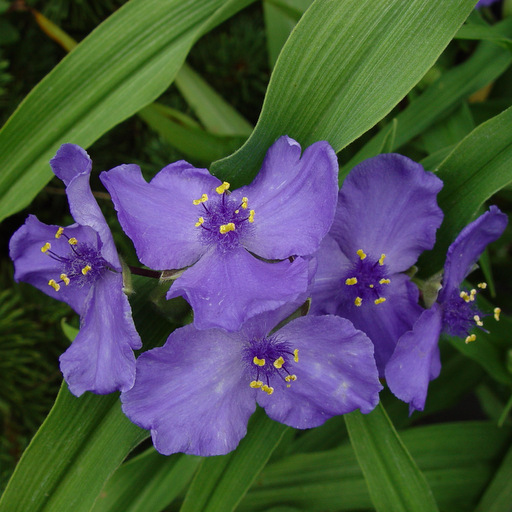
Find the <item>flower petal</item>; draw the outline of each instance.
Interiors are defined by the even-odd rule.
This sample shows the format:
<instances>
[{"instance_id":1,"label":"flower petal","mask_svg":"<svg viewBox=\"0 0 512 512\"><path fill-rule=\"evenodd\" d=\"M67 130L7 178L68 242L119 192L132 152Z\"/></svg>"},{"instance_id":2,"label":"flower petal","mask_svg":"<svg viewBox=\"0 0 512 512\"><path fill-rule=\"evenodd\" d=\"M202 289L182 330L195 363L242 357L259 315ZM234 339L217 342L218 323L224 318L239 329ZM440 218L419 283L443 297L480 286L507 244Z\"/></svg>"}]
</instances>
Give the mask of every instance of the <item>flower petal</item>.
<instances>
[{"instance_id":1,"label":"flower petal","mask_svg":"<svg viewBox=\"0 0 512 512\"><path fill-rule=\"evenodd\" d=\"M435 304L429 309L424 311L414 325L412 330L404 334L399 340L392 356L386 366L385 375L387 383L391 391L400 399L409 404L411 414L415 410L423 410L425 404L429 382L438 376L440 371L440 365L438 343L442 325L442 312L439 304Z\"/></svg>"},{"instance_id":2,"label":"flower petal","mask_svg":"<svg viewBox=\"0 0 512 512\"><path fill-rule=\"evenodd\" d=\"M359 249L378 258L382 253L386 254L386 265L391 273L404 271L414 264L422 251L433 248L435 240L435 234L442 221L443 215L436 201L436 197L442 186L442 182L434 174L424 171L422 166L401 155L395 154L383 154L367 160L356 166L346 178L339 193L338 205L331 233L339 244L343 252L350 258L356 254Z\"/></svg>"},{"instance_id":3,"label":"flower petal","mask_svg":"<svg viewBox=\"0 0 512 512\"><path fill-rule=\"evenodd\" d=\"M247 196L249 208L255 211L253 236L244 242L245 247L252 252L266 259L284 259L293 255L309 256L318 249L320 242L331 226L336 205L338 187L337 183L338 165L334 151L326 141L316 143L307 148L301 158L301 146L291 138L284 136L276 141L267 152L262 168L252 184L235 191L235 198Z\"/></svg>"},{"instance_id":4,"label":"flower petal","mask_svg":"<svg viewBox=\"0 0 512 512\"><path fill-rule=\"evenodd\" d=\"M183 160L164 167L148 184L144 179L138 166L134 165L122 165L101 174L100 178L112 197L121 225L134 244L140 261L151 268L161 270L182 268L193 264L207 248L200 243L198 237L199 233L195 225L202 211L201 205L194 205L193 200L199 199L204 193L211 194L213 189L221 183L218 179L210 175L206 169L197 169Z\"/></svg>"},{"instance_id":5,"label":"flower petal","mask_svg":"<svg viewBox=\"0 0 512 512\"><path fill-rule=\"evenodd\" d=\"M132 350L141 348L141 341L133 323L129 302L122 290L122 274L107 272L94 286L88 297L86 312L82 317L80 331L71 345L60 358L60 367L71 392L78 397L87 390L99 394L107 394L118 390L125 391L132 387L135 376L135 358Z\"/></svg>"},{"instance_id":6,"label":"flower petal","mask_svg":"<svg viewBox=\"0 0 512 512\"><path fill-rule=\"evenodd\" d=\"M464 228L459 234L453 243L449 247L444 268L443 286L439 294L439 301L442 302L450 295L453 290L457 290L464 279L471 271L488 244L498 239L504 231L508 221L508 217L504 214L495 206L491 206L490 209Z\"/></svg>"},{"instance_id":7,"label":"flower petal","mask_svg":"<svg viewBox=\"0 0 512 512\"><path fill-rule=\"evenodd\" d=\"M297 379L288 386L284 380L275 379L273 394L269 396L264 393L258 393L258 403L265 408L270 418L296 428L310 428L320 425L332 416L347 413L359 408L364 413L370 412L378 404L381 387L373 354L373 345L364 333L355 329L350 321L334 316L307 316L292 321L276 333L281 340L288 342L293 349L297 348L299 361L290 369Z\"/></svg>"},{"instance_id":8,"label":"flower petal","mask_svg":"<svg viewBox=\"0 0 512 512\"><path fill-rule=\"evenodd\" d=\"M166 455L177 452L205 456L225 454L234 449L245 435L248 420L256 407L254 390L249 387L249 379L241 362L243 342L238 335L232 335L216 329L200 331L189 325L173 332L165 345L142 354L137 361L137 374L134 387L121 395L124 413L135 423L145 429L151 429L155 449Z\"/></svg>"},{"instance_id":9,"label":"flower petal","mask_svg":"<svg viewBox=\"0 0 512 512\"><path fill-rule=\"evenodd\" d=\"M185 271L172 286L167 296L168 299L182 295L194 309L194 325L199 329L206 329L218 327L231 331L238 331L246 320L260 313L280 307L287 302L294 301L308 289L308 261L302 258L296 258L293 262L285 261L274 263L264 262L254 257L242 248L237 248L229 251L212 250L204 255L197 263Z\"/></svg>"}]
</instances>

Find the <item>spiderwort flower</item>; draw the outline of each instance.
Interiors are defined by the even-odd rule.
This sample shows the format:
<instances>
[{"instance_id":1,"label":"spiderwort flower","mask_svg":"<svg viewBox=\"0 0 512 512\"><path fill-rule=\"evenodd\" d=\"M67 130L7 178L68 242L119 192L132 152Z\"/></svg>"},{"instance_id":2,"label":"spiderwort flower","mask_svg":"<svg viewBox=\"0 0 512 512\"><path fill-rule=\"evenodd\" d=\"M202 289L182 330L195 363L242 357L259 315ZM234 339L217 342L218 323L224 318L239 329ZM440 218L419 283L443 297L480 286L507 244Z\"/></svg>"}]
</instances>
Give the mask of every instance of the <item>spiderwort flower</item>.
<instances>
[{"instance_id":1,"label":"spiderwort flower","mask_svg":"<svg viewBox=\"0 0 512 512\"><path fill-rule=\"evenodd\" d=\"M121 225L134 244L140 261L152 269L161 270L188 267L170 288L167 298L183 295L194 309L194 325L199 329L219 327L232 331L237 331L246 320L264 311L275 309L305 292L309 283L309 258L316 250L332 223L336 203L338 166L335 154L327 142L317 142L305 150L301 158L301 145L287 137L281 137L268 151L260 173L251 184L229 193L229 183L220 181L205 169L198 169L184 161L173 163L161 170L148 185L137 165L123 165L101 174L101 179L111 194Z\"/></svg>"},{"instance_id":2,"label":"spiderwort flower","mask_svg":"<svg viewBox=\"0 0 512 512\"><path fill-rule=\"evenodd\" d=\"M15 232L10 241L10 254L15 266L15 280L28 282L53 298L68 303L80 316L81 328L73 343L60 358L60 367L71 392L78 397L87 390L103 395L117 390L126 391L133 385L135 374L135 358L132 349L141 348L141 341L134 327L129 303L123 291L122 269L110 231L90 188L89 179L92 163L87 153L81 147L71 144L64 144L50 162L53 172L65 183L70 209L76 224L66 227L42 224L35 216L30 215L24 225Z\"/></svg>"},{"instance_id":3,"label":"spiderwort flower","mask_svg":"<svg viewBox=\"0 0 512 512\"><path fill-rule=\"evenodd\" d=\"M419 317L412 329L400 338L385 371L386 380L389 387L396 396L409 404L411 414L415 410L423 410L427 393L429 381L434 379L439 375L441 366L438 345L439 336L443 332L453 336L463 337L467 343L475 340L477 335L469 333L476 327L482 328L484 314L478 310L475 300L477 289L465 290L460 289L462 282L471 271L487 245L500 237L506 227L508 219L496 206L491 206L489 210L463 229L449 248L445 262L442 286L436 302ZM500 311L498 307L494 312L495 320L499 319ZM486 288L486 283L479 283L478 288Z\"/></svg>"},{"instance_id":4,"label":"spiderwort flower","mask_svg":"<svg viewBox=\"0 0 512 512\"><path fill-rule=\"evenodd\" d=\"M279 312L272 311L261 314L248 321L239 332L230 333L220 329L198 330L192 325L178 329L170 335L165 345L142 354L137 361L137 373L134 387L121 395L124 413L136 424L151 431L154 445L159 452L166 455L177 452L206 456L224 454L234 449L245 434L248 420L258 404L264 408L270 418L296 428L310 428L320 425L332 416L347 413L358 408L364 413L370 412L378 404L378 394L381 389L370 340L347 320L333 316L314 317L308 316L293 320L275 332L269 333L279 321Z\"/></svg>"},{"instance_id":5,"label":"spiderwort flower","mask_svg":"<svg viewBox=\"0 0 512 512\"><path fill-rule=\"evenodd\" d=\"M374 343L377 365L382 375L399 337L410 329L422 310L418 304L418 290L403 272L413 265L422 251L434 247L435 233L441 223L443 215L435 199L442 186L441 180L410 159L397 154L383 154L360 163L347 176L339 193L337 210L331 231L322 243L318 256L318 267L312 291L312 312L316 314L336 314L352 321L356 328L365 332Z\"/></svg>"},{"instance_id":6,"label":"spiderwort flower","mask_svg":"<svg viewBox=\"0 0 512 512\"><path fill-rule=\"evenodd\" d=\"M492 4L497 2L499 0L478 0L480 1L476 4L475 8L478 8L491 5Z\"/></svg>"}]
</instances>

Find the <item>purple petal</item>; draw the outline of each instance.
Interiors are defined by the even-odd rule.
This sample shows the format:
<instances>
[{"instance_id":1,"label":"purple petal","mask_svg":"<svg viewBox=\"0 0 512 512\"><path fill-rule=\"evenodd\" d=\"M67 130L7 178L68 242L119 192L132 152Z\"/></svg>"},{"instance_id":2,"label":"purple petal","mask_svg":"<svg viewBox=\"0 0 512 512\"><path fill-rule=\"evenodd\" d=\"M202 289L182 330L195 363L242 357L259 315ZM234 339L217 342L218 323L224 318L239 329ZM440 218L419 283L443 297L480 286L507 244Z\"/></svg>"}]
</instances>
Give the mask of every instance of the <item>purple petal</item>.
<instances>
[{"instance_id":1,"label":"purple petal","mask_svg":"<svg viewBox=\"0 0 512 512\"><path fill-rule=\"evenodd\" d=\"M181 268L191 265L205 252L206 248L198 239L199 232L195 225L202 211L202 205L193 205L193 200L201 198L202 194L216 194L213 189L220 184L218 179L210 175L206 169L197 169L186 162L180 161L169 165L160 171L149 184L144 179L138 166L134 165L122 165L100 175L101 180L111 195L123 229L133 241L140 261L151 268L160 270Z\"/></svg>"},{"instance_id":2,"label":"purple petal","mask_svg":"<svg viewBox=\"0 0 512 512\"><path fill-rule=\"evenodd\" d=\"M47 225L41 222L33 215L29 215L24 225L19 228L11 238L9 246L10 256L14 263L15 269L15 280L29 283L51 297L69 304L79 315L84 312L85 302L90 290L90 286L68 286L62 285L57 292L48 284L51 279L58 282L63 271L62 263L51 257L49 253L44 253L40 250L48 241L51 245L51 251L62 256L72 250L65 238L56 239L55 235L59 227L55 225ZM65 228L65 232L71 237L75 238L96 248L99 246L98 234L90 227L73 225Z\"/></svg>"},{"instance_id":3,"label":"purple petal","mask_svg":"<svg viewBox=\"0 0 512 512\"><path fill-rule=\"evenodd\" d=\"M387 285L385 297L386 301L377 305L370 301L363 302L358 308L353 302L345 301L341 303L337 314L352 321L355 327L365 333L373 342L375 349L375 356L381 377L383 376L385 367L395 348L398 339L406 332L410 330L423 310L418 304L418 289L412 284L407 276L402 274L396 274L390 277L391 282Z\"/></svg>"},{"instance_id":4,"label":"purple petal","mask_svg":"<svg viewBox=\"0 0 512 512\"><path fill-rule=\"evenodd\" d=\"M507 224L508 220L507 216L500 211L496 206L491 206L490 209L464 228L459 234L456 239L449 247L444 268L443 285L439 295L439 301L442 302L448 297L453 290L457 290L464 279L471 271L488 244L498 239L503 232Z\"/></svg>"},{"instance_id":5,"label":"purple petal","mask_svg":"<svg viewBox=\"0 0 512 512\"><path fill-rule=\"evenodd\" d=\"M142 354L137 361L137 374L134 387L122 395L123 411L135 423L145 429L151 429L154 445L159 452L167 455L178 452L204 456L225 454L234 449L246 432L248 419L255 409L255 391L248 386L250 380L241 361L243 341L238 335L231 335L219 330L198 331L191 324L173 332L165 345Z\"/></svg>"},{"instance_id":6,"label":"purple petal","mask_svg":"<svg viewBox=\"0 0 512 512\"><path fill-rule=\"evenodd\" d=\"M442 323L442 312L439 304L435 304L429 309L424 311L414 325L413 329L404 334L398 341L396 348L385 369L385 377L390 390L400 399L409 404L411 414L415 410L423 410L425 404L429 382L439 375L440 367L438 344Z\"/></svg>"},{"instance_id":7,"label":"purple petal","mask_svg":"<svg viewBox=\"0 0 512 512\"><path fill-rule=\"evenodd\" d=\"M442 182L430 172L425 172L422 166L403 156L396 154L383 154L367 160L356 166L347 177L339 193L338 205L331 233L347 257L354 259L359 248L378 259L382 253L386 255L386 265L391 273L404 271L415 263L420 253L433 247L435 240L435 234L442 221L443 215L436 201L436 197L442 186Z\"/></svg>"},{"instance_id":8,"label":"purple petal","mask_svg":"<svg viewBox=\"0 0 512 512\"><path fill-rule=\"evenodd\" d=\"M90 174L92 166L91 159L84 149L74 144L63 144L50 163L53 171L65 184L70 210L73 217L78 224L89 226L98 232L103 243L101 252L104 258L118 270L121 270L120 263L111 232L92 192L90 186Z\"/></svg>"},{"instance_id":9,"label":"purple petal","mask_svg":"<svg viewBox=\"0 0 512 512\"><path fill-rule=\"evenodd\" d=\"M308 316L294 320L275 333L282 340L288 342L293 349L297 348L299 361L293 365L293 373L298 378L288 386L284 380L275 379L273 394L269 396L264 393L258 393L258 403L264 407L270 418L296 428L310 428L320 425L332 416L347 413L359 408L364 413L369 413L379 402L379 391L383 388L380 384L373 354L373 345L361 331L357 331L350 322L342 318L333 316Z\"/></svg>"},{"instance_id":10,"label":"purple petal","mask_svg":"<svg viewBox=\"0 0 512 512\"><path fill-rule=\"evenodd\" d=\"M60 358L60 367L71 392L78 397L87 390L99 394L107 394L118 390L125 391L132 387L135 376L135 358L132 350L142 347L132 319L130 306L126 297L122 290L122 274L107 272L102 279L96 282L89 296L86 312L82 317L80 331L68 350Z\"/></svg>"},{"instance_id":11,"label":"purple petal","mask_svg":"<svg viewBox=\"0 0 512 512\"><path fill-rule=\"evenodd\" d=\"M336 206L338 164L334 151L326 141L316 143L307 148L301 158L301 146L291 138L284 136L276 141L267 152L262 168L252 184L234 192L234 197L241 199L245 195L248 199L248 207L255 211L253 236L244 242L245 247L252 252L266 259L284 259L293 255L308 256L318 249L320 242L331 226Z\"/></svg>"},{"instance_id":12,"label":"purple petal","mask_svg":"<svg viewBox=\"0 0 512 512\"><path fill-rule=\"evenodd\" d=\"M293 262L285 261L274 263L264 262L254 257L241 247L230 251L213 250L207 253L194 265L188 269L175 282L167 295L168 299L182 295L194 309L194 325L199 329L206 329L218 327L231 331L238 331L246 320L260 313L278 308L288 302L295 301L308 289L308 260L298 257Z\"/></svg>"},{"instance_id":13,"label":"purple petal","mask_svg":"<svg viewBox=\"0 0 512 512\"><path fill-rule=\"evenodd\" d=\"M492 4L497 2L499 0L478 0L480 1L476 4L475 8L479 8L484 6L488 6Z\"/></svg>"}]
</instances>

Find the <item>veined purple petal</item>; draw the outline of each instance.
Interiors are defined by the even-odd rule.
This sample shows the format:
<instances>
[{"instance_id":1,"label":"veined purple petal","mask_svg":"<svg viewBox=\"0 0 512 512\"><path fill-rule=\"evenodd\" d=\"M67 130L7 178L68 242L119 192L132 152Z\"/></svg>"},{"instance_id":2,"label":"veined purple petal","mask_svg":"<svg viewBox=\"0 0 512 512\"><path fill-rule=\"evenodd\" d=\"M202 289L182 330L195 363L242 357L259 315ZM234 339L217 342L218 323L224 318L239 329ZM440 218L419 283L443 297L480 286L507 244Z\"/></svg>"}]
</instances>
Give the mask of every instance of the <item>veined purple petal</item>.
<instances>
[{"instance_id":1,"label":"veined purple petal","mask_svg":"<svg viewBox=\"0 0 512 512\"><path fill-rule=\"evenodd\" d=\"M194 205L193 201L201 198L203 194L211 195L217 193L213 190L221 183L218 179L210 175L206 169L197 169L182 160L164 167L148 184L144 179L138 166L134 165L122 165L101 174L100 178L112 197L121 225L134 244L140 261L151 268L161 270L182 268L193 264L208 248L199 241L199 229L195 225L203 211L203 204Z\"/></svg>"},{"instance_id":2,"label":"veined purple petal","mask_svg":"<svg viewBox=\"0 0 512 512\"><path fill-rule=\"evenodd\" d=\"M288 302L296 300L308 289L308 260L298 257L292 263L287 260L276 263L270 263L259 260L240 247L226 252L212 250L204 255L197 263L185 271L172 286L167 296L168 299L182 295L194 309L194 325L199 329L221 328L231 331L238 331L246 320L260 313L277 308Z\"/></svg>"},{"instance_id":3,"label":"veined purple petal","mask_svg":"<svg viewBox=\"0 0 512 512\"><path fill-rule=\"evenodd\" d=\"M214 329L201 332L189 325L173 332L165 345L142 354L137 361L137 373L134 387L121 395L124 413L136 424L151 431L154 444L158 451L166 455L177 452L205 456L225 454L234 449L246 432L248 419L255 409L255 390L249 386L249 379L240 361L243 341L239 336Z\"/></svg>"},{"instance_id":4,"label":"veined purple petal","mask_svg":"<svg viewBox=\"0 0 512 512\"><path fill-rule=\"evenodd\" d=\"M88 298L85 312L81 319L80 331L68 350L60 356L60 367L71 392L78 397L87 390L99 394L106 394L117 390L126 391L132 387L135 376L135 358L132 349L141 348L141 342L132 320L130 306L126 297L122 290L122 275L108 271L102 279L96 282Z\"/></svg>"},{"instance_id":5,"label":"veined purple petal","mask_svg":"<svg viewBox=\"0 0 512 512\"><path fill-rule=\"evenodd\" d=\"M464 279L471 271L488 244L498 239L503 232L508 222L508 217L504 214L495 206L491 206L490 209L464 228L459 234L453 243L449 247L444 268L443 285L439 295L439 302L444 302L453 291L458 289Z\"/></svg>"},{"instance_id":6,"label":"veined purple petal","mask_svg":"<svg viewBox=\"0 0 512 512\"><path fill-rule=\"evenodd\" d=\"M55 175L64 182L67 187L74 178L80 175L89 175L92 168L92 162L87 152L78 145L68 143L62 145L57 152L55 156L51 159L50 164Z\"/></svg>"},{"instance_id":7,"label":"veined purple petal","mask_svg":"<svg viewBox=\"0 0 512 512\"><path fill-rule=\"evenodd\" d=\"M395 350L386 367L385 372L386 381L391 391L400 399L409 404L411 415L414 410L423 410L425 404L429 382L437 377L440 371L440 364L438 342L442 326L442 314L441 307L436 303L429 309L424 311L414 325L413 329L404 334L399 340Z\"/></svg>"},{"instance_id":8,"label":"veined purple petal","mask_svg":"<svg viewBox=\"0 0 512 512\"><path fill-rule=\"evenodd\" d=\"M382 254L386 254L386 264L391 273L405 271L415 263L420 253L433 247L435 240L435 234L442 221L443 215L436 201L436 197L442 186L442 182L434 174L424 171L422 166L401 155L395 154L383 154L366 160L355 167L346 178L339 193L338 204L331 233L348 258L357 258L356 253L361 250L378 258Z\"/></svg>"},{"instance_id":9,"label":"veined purple petal","mask_svg":"<svg viewBox=\"0 0 512 512\"><path fill-rule=\"evenodd\" d=\"M296 428L310 428L320 425L332 416L347 413L359 408L364 413L370 412L379 402L379 391L383 388L380 384L373 354L373 345L364 333L355 329L349 321L335 316L307 316L294 320L275 333L279 339L289 344L292 349L298 349L298 360L289 370L297 378L288 384L284 379L273 379L274 392L269 396L265 393L257 393L258 403L264 407L270 418Z\"/></svg>"},{"instance_id":10,"label":"veined purple petal","mask_svg":"<svg viewBox=\"0 0 512 512\"><path fill-rule=\"evenodd\" d=\"M284 259L293 255L308 256L318 249L320 242L331 226L336 206L338 164L334 151L328 143L324 141L315 143L306 149L301 158L301 147L297 142L285 135L276 141L267 152L262 168L252 184L235 191L233 197L248 197L248 208L254 210L253 234L244 242L244 246L250 251L266 259Z\"/></svg>"}]
</instances>

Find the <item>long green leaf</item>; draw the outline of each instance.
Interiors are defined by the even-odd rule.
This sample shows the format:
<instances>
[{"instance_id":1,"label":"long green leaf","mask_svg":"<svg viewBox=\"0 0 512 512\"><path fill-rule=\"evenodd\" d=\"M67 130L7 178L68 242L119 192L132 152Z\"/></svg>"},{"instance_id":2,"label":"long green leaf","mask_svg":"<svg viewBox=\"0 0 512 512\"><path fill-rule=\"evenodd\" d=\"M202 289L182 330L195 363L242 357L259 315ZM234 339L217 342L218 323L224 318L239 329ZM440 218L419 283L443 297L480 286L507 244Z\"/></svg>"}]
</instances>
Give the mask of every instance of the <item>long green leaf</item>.
<instances>
[{"instance_id":1,"label":"long green leaf","mask_svg":"<svg viewBox=\"0 0 512 512\"><path fill-rule=\"evenodd\" d=\"M439 510L426 480L392 425L383 407L379 404L373 412L365 416L358 411L348 414L345 418L351 442L366 480L372 501L377 511L382 512L431 512Z\"/></svg>"},{"instance_id":2,"label":"long green leaf","mask_svg":"<svg viewBox=\"0 0 512 512\"><path fill-rule=\"evenodd\" d=\"M474 0L443 1L404 0L316 0L302 17L281 52L271 79L260 118L254 132L247 142L237 153L213 165L212 170L229 181L240 185L241 180L240 169L244 170L244 182L258 170L266 150L280 135L287 134L306 146L318 140L328 140L337 152L370 128L393 108L418 81L433 64L474 6Z\"/></svg>"},{"instance_id":3,"label":"long green leaf","mask_svg":"<svg viewBox=\"0 0 512 512\"><path fill-rule=\"evenodd\" d=\"M206 32L254 0L131 0L99 26L52 70L30 93L0 132L0 220L24 207L52 177L48 162L62 143L71 142L87 147L104 133L158 97L171 83L194 42Z\"/></svg>"}]
</instances>

